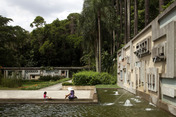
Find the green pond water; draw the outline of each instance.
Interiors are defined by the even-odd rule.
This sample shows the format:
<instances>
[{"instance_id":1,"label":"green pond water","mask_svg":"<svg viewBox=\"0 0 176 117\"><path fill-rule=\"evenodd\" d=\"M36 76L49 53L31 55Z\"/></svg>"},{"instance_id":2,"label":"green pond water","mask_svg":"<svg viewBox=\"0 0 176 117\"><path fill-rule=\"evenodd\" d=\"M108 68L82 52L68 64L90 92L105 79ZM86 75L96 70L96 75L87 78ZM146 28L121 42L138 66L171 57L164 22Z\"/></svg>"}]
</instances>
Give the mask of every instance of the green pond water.
<instances>
[{"instance_id":1,"label":"green pond water","mask_svg":"<svg viewBox=\"0 0 176 117\"><path fill-rule=\"evenodd\" d=\"M134 95L122 89L107 89L109 90L101 89L97 89L99 101L99 104L0 104L0 117L174 117L174 116L165 111L158 108L146 101L137 96Z\"/></svg>"}]
</instances>

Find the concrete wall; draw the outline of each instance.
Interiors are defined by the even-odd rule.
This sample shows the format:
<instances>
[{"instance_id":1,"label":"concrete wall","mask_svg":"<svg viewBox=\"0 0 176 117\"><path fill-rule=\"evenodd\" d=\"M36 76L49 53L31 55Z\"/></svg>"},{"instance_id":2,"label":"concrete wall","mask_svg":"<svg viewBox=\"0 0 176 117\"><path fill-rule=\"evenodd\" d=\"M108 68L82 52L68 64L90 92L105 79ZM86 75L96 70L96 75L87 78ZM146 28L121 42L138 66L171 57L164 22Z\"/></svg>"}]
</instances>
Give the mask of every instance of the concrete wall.
<instances>
[{"instance_id":1,"label":"concrete wall","mask_svg":"<svg viewBox=\"0 0 176 117\"><path fill-rule=\"evenodd\" d=\"M170 112L176 116L176 57L176 18L176 1L155 19L138 34L119 51L118 50L117 58L118 70L117 77L118 85L127 90L133 93L138 94L145 96L149 98L148 100L153 103ZM167 105L167 108L164 108L163 105ZM130 58L130 64L128 61Z\"/></svg>"},{"instance_id":2,"label":"concrete wall","mask_svg":"<svg viewBox=\"0 0 176 117\"><path fill-rule=\"evenodd\" d=\"M4 70L4 76L7 77L12 77L12 78L14 77L26 79L30 80L33 79L31 80L36 80L40 78L40 76L49 76L47 75L54 76L61 76L69 78L69 70L39 70L29 69L27 70Z\"/></svg>"}]
</instances>

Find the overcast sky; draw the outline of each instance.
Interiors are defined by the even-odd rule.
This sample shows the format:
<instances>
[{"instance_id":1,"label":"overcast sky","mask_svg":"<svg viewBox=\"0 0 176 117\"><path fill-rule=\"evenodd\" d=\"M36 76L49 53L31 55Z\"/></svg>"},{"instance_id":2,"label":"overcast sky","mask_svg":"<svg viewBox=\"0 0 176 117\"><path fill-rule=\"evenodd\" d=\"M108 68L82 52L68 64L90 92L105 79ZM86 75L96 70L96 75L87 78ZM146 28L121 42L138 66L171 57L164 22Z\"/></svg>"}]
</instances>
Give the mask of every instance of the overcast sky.
<instances>
[{"instance_id":1,"label":"overcast sky","mask_svg":"<svg viewBox=\"0 0 176 117\"><path fill-rule=\"evenodd\" d=\"M2 15L4 17L12 18L13 20L13 22L9 24L12 25L18 25L27 30L31 32L32 28L30 28L30 23L32 23L36 16L41 16L45 19L46 23L50 23L57 18L60 20L66 19L69 14L72 13L81 13L84 0L0 0L0 15Z\"/></svg>"}]
</instances>

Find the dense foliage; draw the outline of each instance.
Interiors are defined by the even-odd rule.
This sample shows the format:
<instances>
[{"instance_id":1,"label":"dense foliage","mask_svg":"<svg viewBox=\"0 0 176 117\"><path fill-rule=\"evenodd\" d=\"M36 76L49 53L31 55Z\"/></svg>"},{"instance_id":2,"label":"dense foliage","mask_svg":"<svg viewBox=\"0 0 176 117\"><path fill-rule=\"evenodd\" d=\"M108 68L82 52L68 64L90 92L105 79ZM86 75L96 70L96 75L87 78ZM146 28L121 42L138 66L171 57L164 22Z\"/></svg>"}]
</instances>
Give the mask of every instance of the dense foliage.
<instances>
[{"instance_id":1,"label":"dense foliage","mask_svg":"<svg viewBox=\"0 0 176 117\"><path fill-rule=\"evenodd\" d=\"M10 78L2 78L0 84L2 87L7 87L12 88L21 87L23 83L22 79Z\"/></svg>"},{"instance_id":2,"label":"dense foliage","mask_svg":"<svg viewBox=\"0 0 176 117\"><path fill-rule=\"evenodd\" d=\"M65 77L59 76L52 76L48 75L50 76L40 76L39 80L44 81L56 81L64 78Z\"/></svg>"},{"instance_id":3,"label":"dense foliage","mask_svg":"<svg viewBox=\"0 0 176 117\"><path fill-rule=\"evenodd\" d=\"M52 23L46 24L44 17L38 16L32 22L28 24L33 27L33 31L29 32L19 26L9 26L8 23L14 20L4 17L0 15L0 66L7 67L29 67L51 66L55 67L64 66L89 66L93 70L100 72L108 72L112 74L116 75L116 51L119 49L132 38L149 23L160 13L176 0L149 0L136 0L128 2L130 0L84 0L83 9L81 14L76 13L72 13L64 20L55 19ZM127 23L127 14L130 19ZM149 2L148 6L144 4L147 2ZM147 7L149 12L145 12ZM160 6L159 3L163 3ZM148 16L147 18L144 16Z\"/></svg>"},{"instance_id":4,"label":"dense foliage","mask_svg":"<svg viewBox=\"0 0 176 117\"><path fill-rule=\"evenodd\" d=\"M115 84L116 82L116 78L112 76L107 73L102 72L102 73L95 72L91 71L81 71L83 72L79 72L73 75L73 84L76 85L90 85L105 84Z\"/></svg>"},{"instance_id":5,"label":"dense foliage","mask_svg":"<svg viewBox=\"0 0 176 117\"><path fill-rule=\"evenodd\" d=\"M0 17L0 66L10 67L17 66L15 67L20 67L51 66L55 67L55 66L59 67L60 66L80 66L82 65L80 61L81 56L83 51L81 46L82 38L78 30L78 24L79 14L75 13L73 13L69 15L67 19L61 21L58 19L54 20L51 24L46 24L44 20L41 16L37 16L31 24L31 25L34 29L33 31L29 33L29 32L25 30L18 26L8 26L8 23L12 21L12 19L1 16Z\"/></svg>"},{"instance_id":6,"label":"dense foliage","mask_svg":"<svg viewBox=\"0 0 176 117\"><path fill-rule=\"evenodd\" d=\"M64 82L63 81L62 86L72 86L74 84L70 82Z\"/></svg>"}]
</instances>

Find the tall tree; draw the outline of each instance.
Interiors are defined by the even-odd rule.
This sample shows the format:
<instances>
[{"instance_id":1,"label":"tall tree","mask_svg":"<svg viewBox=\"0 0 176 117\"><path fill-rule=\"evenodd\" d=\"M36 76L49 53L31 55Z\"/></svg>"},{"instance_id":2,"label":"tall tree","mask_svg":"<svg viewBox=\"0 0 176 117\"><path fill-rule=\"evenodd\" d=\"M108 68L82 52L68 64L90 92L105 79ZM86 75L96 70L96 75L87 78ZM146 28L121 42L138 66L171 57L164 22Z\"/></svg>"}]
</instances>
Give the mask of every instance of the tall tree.
<instances>
[{"instance_id":1,"label":"tall tree","mask_svg":"<svg viewBox=\"0 0 176 117\"><path fill-rule=\"evenodd\" d=\"M110 5L106 3L110 1L96 0L85 0L84 3L84 5L82 15L82 26L84 26L83 29L84 29L85 26L85 30L82 31L86 31L85 32L89 31L88 29L90 29L90 27L93 27L93 29L92 29L85 35L89 34L88 33L92 33L90 34L92 35L89 35L89 39L90 39L95 38L93 39L94 41L94 45L96 65L96 71L101 72L101 56L102 36L101 32L102 28L102 17L105 17L106 13L104 12L105 10L106 5ZM88 25L89 24L90 24L89 28L87 27ZM86 36L84 37L88 38ZM91 38L90 37L91 36Z\"/></svg>"},{"instance_id":2,"label":"tall tree","mask_svg":"<svg viewBox=\"0 0 176 117\"><path fill-rule=\"evenodd\" d=\"M97 12L98 14L98 44L99 50L98 48L99 58L99 63L98 61L99 65L98 68L98 72L101 72L101 22L100 24L101 18L101 14L100 7Z\"/></svg>"},{"instance_id":3,"label":"tall tree","mask_svg":"<svg viewBox=\"0 0 176 117\"><path fill-rule=\"evenodd\" d=\"M39 16L38 15L30 25L32 27L34 27L34 24L37 28L42 27L46 24L46 23L43 17Z\"/></svg>"},{"instance_id":4,"label":"tall tree","mask_svg":"<svg viewBox=\"0 0 176 117\"><path fill-rule=\"evenodd\" d=\"M134 0L134 37L138 32L138 0Z\"/></svg>"},{"instance_id":5,"label":"tall tree","mask_svg":"<svg viewBox=\"0 0 176 117\"><path fill-rule=\"evenodd\" d=\"M124 30L124 43L126 44L128 42L127 33L127 0L124 0L124 25L125 23Z\"/></svg>"},{"instance_id":6,"label":"tall tree","mask_svg":"<svg viewBox=\"0 0 176 117\"><path fill-rule=\"evenodd\" d=\"M77 32L75 31L79 31L75 28L78 28L78 22L80 14L76 13L71 13L71 15L70 13L68 17L67 15L67 19L69 20L70 24L69 23L70 34L74 34Z\"/></svg>"},{"instance_id":7,"label":"tall tree","mask_svg":"<svg viewBox=\"0 0 176 117\"><path fill-rule=\"evenodd\" d=\"M25 30L19 26L9 26L8 23L13 20L12 19L0 16L0 65L2 66L9 67L16 66L20 67L21 66L25 66L27 64L27 60L30 60L27 57L29 49L27 48L31 45L30 44L28 36L30 34Z\"/></svg>"},{"instance_id":8,"label":"tall tree","mask_svg":"<svg viewBox=\"0 0 176 117\"><path fill-rule=\"evenodd\" d=\"M131 13L130 11L131 7L131 0L127 0L127 42L131 41L130 40L130 34L131 36L130 32L131 28L130 27L131 23L130 19L131 15L130 17Z\"/></svg>"},{"instance_id":9,"label":"tall tree","mask_svg":"<svg viewBox=\"0 0 176 117\"><path fill-rule=\"evenodd\" d=\"M88 51L84 53L86 53L90 54L90 53L93 49L93 52L95 56L95 65L97 73L98 71L98 66L99 68L98 59L98 49L99 51L98 44L98 26L97 28L98 24L97 15L97 10L95 10L94 5L92 0L85 0L83 6L83 10L81 14L80 21L80 26L81 24L80 28L82 29L83 37L84 41L83 42L85 51Z\"/></svg>"},{"instance_id":10,"label":"tall tree","mask_svg":"<svg viewBox=\"0 0 176 117\"><path fill-rule=\"evenodd\" d=\"M159 12L161 13L164 9L163 10L164 0L159 0Z\"/></svg>"},{"instance_id":11,"label":"tall tree","mask_svg":"<svg viewBox=\"0 0 176 117\"><path fill-rule=\"evenodd\" d=\"M147 26L149 22L149 0L145 0L145 26Z\"/></svg>"},{"instance_id":12,"label":"tall tree","mask_svg":"<svg viewBox=\"0 0 176 117\"><path fill-rule=\"evenodd\" d=\"M122 36L123 35L123 3L122 3L122 0L119 1L119 5L120 5L120 35L119 36L120 36L120 40L119 40L121 43L123 36ZM125 40L125 39L124 40ZM124 41L125 42L125 41Z\"/></svg>"},{"instance_id":13,"label":"tall tree","mask_svg":"<svg viewBox=\"0 0 176 117\"><path fill-rule=\"evenodd\" d=\"M116 36L117 42L116 40L117 46L116 44L117 48L118 48L120 44L119 43L120 35L119 37L120 33L120 28L119 30L120 26L119 28L120 25L117 26L118 29L115 29L117 30L116 33L117 38ZM117 17L118 23L117 21L118 25L120 23L118 18L120 13L120 9L119 6L120 8L119 4L119 0L116 0L116 7ZM116 34L113 34L114 42L113 40L114 45L113 50L113 54L114 54L116 50L115 49L115 35ZM114 30L114 33L116 32ZM122 0L120 0L120 1L121 1Z\"/></svg>"}]
</instances>

